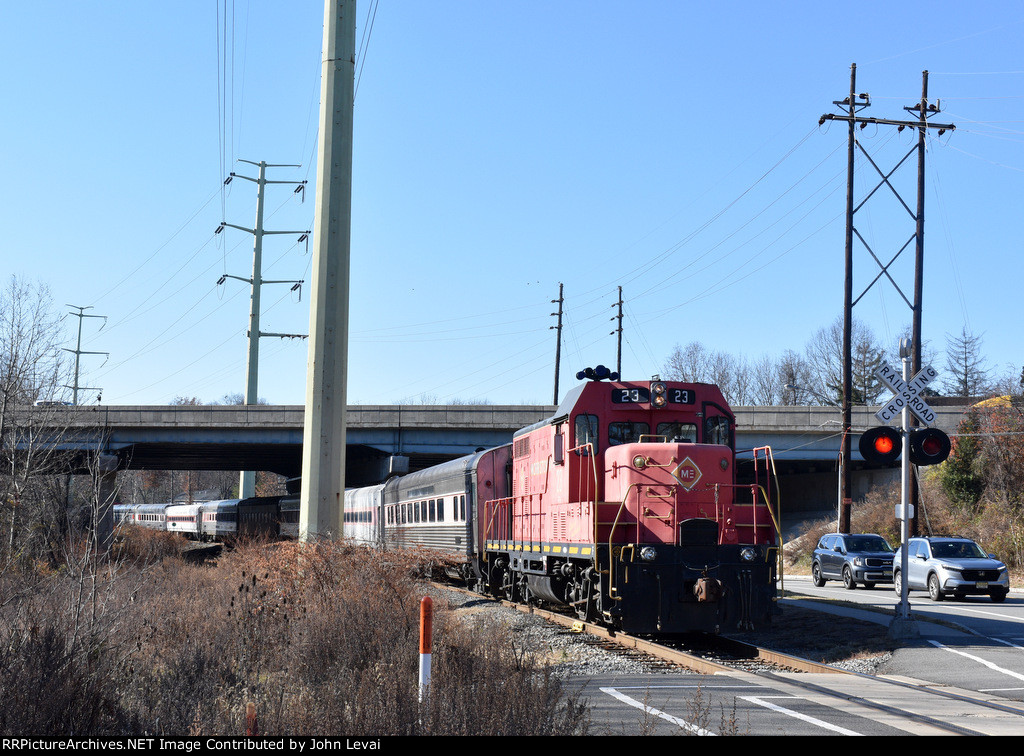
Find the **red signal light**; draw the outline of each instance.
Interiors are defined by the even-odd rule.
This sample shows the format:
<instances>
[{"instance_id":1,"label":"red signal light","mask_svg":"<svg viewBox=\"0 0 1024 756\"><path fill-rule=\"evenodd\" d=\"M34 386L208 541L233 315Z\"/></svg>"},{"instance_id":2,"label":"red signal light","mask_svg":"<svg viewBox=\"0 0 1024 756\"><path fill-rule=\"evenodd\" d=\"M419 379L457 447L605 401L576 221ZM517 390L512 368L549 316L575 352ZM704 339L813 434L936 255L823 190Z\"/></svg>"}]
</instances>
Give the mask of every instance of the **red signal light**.
<instances>
[{"instance_id":1,"label":"red signal light","mask_svg":"<svg viewBox=\"0 0 1024 756\"><path fill-rule=\"evenodd\" d=\"M886 435L884 435L876 438L874 442L874 448L877 453L887 455L891 453L893 449L894 443L892 438Z\"/></svg>"},{"instance_id":2,"label":"red signal light","mask_svg":"<svg viewBox=\"0 0 1024 756\"><path fill-rule=\"evenodd\" d=\"M913 464L920 466L939 464L947 459L951 450L951 442L947 435L941 430L934 428L925 428L923 429L912 429L910 435L910 459Z\"/></svg>"},{"instance_id":3,"label":"red signal light","mask_svg":"<svg viewBox=\"0 0 1024 756\"><path fill-rule=\"evenodd\" d=\"M868 462L874 464L893 464L898 460L902 451L902 441L901 432L895 428L884 426L868 429L860 438L859 447L862 457Z\"/></svg>"}]
</instances>

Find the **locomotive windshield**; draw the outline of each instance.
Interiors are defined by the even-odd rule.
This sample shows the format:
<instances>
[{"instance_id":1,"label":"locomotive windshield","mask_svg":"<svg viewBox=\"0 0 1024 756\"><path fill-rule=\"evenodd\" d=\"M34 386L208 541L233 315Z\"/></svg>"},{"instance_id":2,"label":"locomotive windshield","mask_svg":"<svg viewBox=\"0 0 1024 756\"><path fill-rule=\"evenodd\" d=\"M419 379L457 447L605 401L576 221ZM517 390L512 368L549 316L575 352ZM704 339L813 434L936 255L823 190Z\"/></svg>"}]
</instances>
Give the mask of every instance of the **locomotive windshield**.
<instances>
[{"instance_id":1,"label":"locomotive windshield","mask_svg":"<svg viewBox=\"0 0 1024 756\"><path fill-rule=\"evenodd\" d=\"M642 422L628 422L613 422L608 424L608 439L609 445L617 445L625 443L634 443L640 441L641 437L649 434L650 432L648 423Z\"/></svg>"},{"instance_id":2,"label":"locomotive windshield","mask_svg":"<svg viewBox=\"0 0 1024 756\"><path fill-rule=\"evenodd\" d=\"M669 422L667 423L659 423L657 429L657 435L664 437L667 442L672 443L696 443L697 439L697 428L696 423Z\"/></svg>"}]
</instances>

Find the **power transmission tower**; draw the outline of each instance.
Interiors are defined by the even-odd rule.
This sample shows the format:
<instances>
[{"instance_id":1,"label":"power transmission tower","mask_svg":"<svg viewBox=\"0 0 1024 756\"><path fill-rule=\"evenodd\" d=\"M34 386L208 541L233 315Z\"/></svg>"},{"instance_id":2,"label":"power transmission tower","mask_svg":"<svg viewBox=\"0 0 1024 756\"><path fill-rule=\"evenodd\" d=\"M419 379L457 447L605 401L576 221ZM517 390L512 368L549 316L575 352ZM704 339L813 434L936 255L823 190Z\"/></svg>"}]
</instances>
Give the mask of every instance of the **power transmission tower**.
<instances>
[{"instance_id":1,"label":"power transmission tower","mask_svg":"<svg viewBox=\"0 0 1024 756\"><path fill-rule=\"evenodd\" d=\"M311 231L271 231L264 228L265 187L269 184L297 184L296 192L303 191L306 181L271 181L266 178L266 168L301 167L293 165L272 165L262 161L258 162L239 160L259 167L258 179L231 172L225 184L237 177L257 183L257 208L255 229L224 222L214 232L219 234L226 226L254 234L253 269L252 278L223 274L216 284L221 285L226 279L231 278L249 283L251 287L251 299L248 338L247 371L245 405L258 404L259 341L260 337L295 338L306 338L306 334L290 334L268 333L260 331L261 291L264 284L290 283L293 290L299 289L304 281L286 280L263 280L262 275L262 258L263 236L275 234L299 234L299 242L307 238ZM240 475L239 497L246 498L253 496L255 491L255 471L243 471Z\"/></svg>"},{"instance_id":2,"label":"power transmission tower","mask_svg":"<svg viewBox=\"0 0 1024 756\"><path fill-rule=\"evenodd\" d=\"M554 391L553 404L557 406L559 402L559 377L561 342L562 323L563 311L563 284L559 283L559 298L550 302L558 304L558 312L550 314L558 318L556 326L550 326L549 330L553 329L556 330L556 350L554 380Z\"/></svg>"},{"instance_id":3,"label":"power transmission tower","mask_svg":"<svg viewBox=\"0 0 1024 756\"><path fill-rule=\"evenodd\" d=\"M82 326L84 318L103 318L105 327L106 316L87 314L83 311L93 308L90 306L79 306L67 304L66 306L78 310L70 314L79 318L78 331L76 349L63 348L63 350L75 354L74 385L64 387L72 389L72 403L77 406L79 391L103 390L95 387L83 387L79 385L80 369L80 358L82 354L97 355L109 355L109 352L87 351L81 350Z\"/></svg>"},{"instance_id":4,"label":"power transmission tower","mask_svg":"<svg viewBox=\"0 0 1024 756\"><path fill-rule=\"evenodd\" d=\"M847 99L832 102L846 111L843 115L825 114L819 119L819 126L828 120L847 121L849 130L844 289L843 381L843 427L840 483L839 532L848 533L850 528L850 512L852 501L850 479L852 392L852 309L884 274L913 312L912 336L913 374L921 369L921 311L923 287L925 140L927 129L936 127L940 136L947 130L955 130L955 125L930 123L927 118L940 112L939 105L928 103L928 71L923 72L922 97L920 103L903 108L911 112L918 111L918 119L911 121L863 117L857 113L870 105L870 95L856 92L856 63L851 66L850 91ZM915 232L887 263L882 262L854 226L854 215L883 185L890 189L915 223ZM900 132L907 127L918 128L918 143L886 174L882 171L856 138L856 127L865 128L868 124L896 126ZM863 244L881 270L857 298L853 299L853 235ZM911 210L890 181L890 177L916 152L918 156L917 195L916 210ZM915 265L913 303L908 299L888 270L912 240L915 244ZM854 203L854 172L855 156L858 148L882 179L855 208ZM916 486L912 495L912 503L916 505Z\"/></svg>"}]
</instances>

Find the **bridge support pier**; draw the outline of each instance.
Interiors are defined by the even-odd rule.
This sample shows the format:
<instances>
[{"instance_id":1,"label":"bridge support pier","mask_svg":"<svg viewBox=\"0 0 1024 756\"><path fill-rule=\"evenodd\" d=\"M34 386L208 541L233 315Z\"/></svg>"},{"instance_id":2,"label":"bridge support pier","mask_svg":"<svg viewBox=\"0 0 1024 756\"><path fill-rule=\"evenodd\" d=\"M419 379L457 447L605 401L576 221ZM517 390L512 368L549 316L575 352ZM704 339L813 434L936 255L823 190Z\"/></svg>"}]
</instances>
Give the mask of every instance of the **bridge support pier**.
<instances>
[{"instance_id":1,"label":"bridge support pier","mask_svg":"<svg viewBox=\"0 0 1024 756\"><path fill-rule=\"evenodd\" d=\"M106 554L113 544L113 508L117 495L117 477L118 459L116 455L100 453L96 455L92 478L94 498L93 504L94 508L94 544L98 554Z\"/></svg>"}]
</instances>

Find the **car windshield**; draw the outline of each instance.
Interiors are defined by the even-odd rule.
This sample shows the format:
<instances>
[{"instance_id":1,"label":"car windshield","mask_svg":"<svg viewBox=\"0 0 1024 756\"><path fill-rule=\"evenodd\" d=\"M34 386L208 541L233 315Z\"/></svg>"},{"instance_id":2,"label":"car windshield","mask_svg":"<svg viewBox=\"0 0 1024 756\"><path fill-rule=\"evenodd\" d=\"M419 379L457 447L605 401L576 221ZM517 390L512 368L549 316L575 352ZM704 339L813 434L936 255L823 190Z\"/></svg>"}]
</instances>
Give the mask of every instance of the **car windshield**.
<instances>
[{"instance_id":1,"label":"car windshield","mask_svg":"<svg viewBox=\"0 0 1024 756\"><path fill-rule=\"evenodd\" d=\"M933 557L941 558L985 558L987 556L977 544L971 541L955 541L953 542L940 542L932 544Z\"/></svg>"},{"instance_id":2,"label":"car windshield","mask_svg":"<svg viewBox=\"0 0 1024 756\"><path fill-rule=\"evenodd\" d=\"M857 536L846 538L846 547L849 552L892 552L893 550L889 544L882 538L878 536Z\"/></svg>"}]
</instances>

